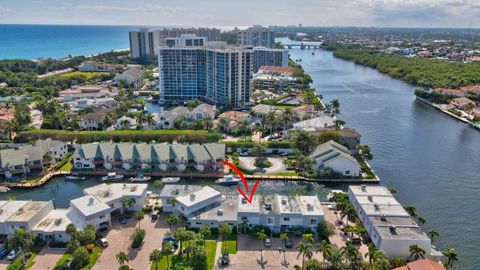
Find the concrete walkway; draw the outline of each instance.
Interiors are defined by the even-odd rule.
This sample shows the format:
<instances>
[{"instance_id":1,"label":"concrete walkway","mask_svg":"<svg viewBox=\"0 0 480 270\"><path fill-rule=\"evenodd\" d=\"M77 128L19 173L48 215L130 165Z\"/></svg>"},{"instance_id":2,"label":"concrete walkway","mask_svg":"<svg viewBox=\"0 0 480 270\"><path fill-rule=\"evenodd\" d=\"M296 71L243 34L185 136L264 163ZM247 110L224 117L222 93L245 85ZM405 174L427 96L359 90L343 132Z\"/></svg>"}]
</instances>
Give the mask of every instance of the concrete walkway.
<instances>
[{"instance_id":1,"label":"concrete walkway","mask_svg":"<svg viewBox=\"0 0 480 270\"><path fill-rule=\"evenodd\" d=\"M38 270L53 269L55 265L60 259L63 255L65 253L66 249L60 248L54 248L44 247L40 252L35 258L35 262L31 268L29 269L34 270Z\"/></svg>"},{"instance_id":2,"label":"concrete walkway","mask_svg":"<svg viewBox=\"0 0 480 270\"><path fill-rule=\"evenodd\" d=\"M218 269L216 268L220 267L220 263L219 263L222 253L221 246L222 248L222 238L220 234L217 239L217 244L215 257L214 264L214 269Z\"/></svg>"}]
</instances>

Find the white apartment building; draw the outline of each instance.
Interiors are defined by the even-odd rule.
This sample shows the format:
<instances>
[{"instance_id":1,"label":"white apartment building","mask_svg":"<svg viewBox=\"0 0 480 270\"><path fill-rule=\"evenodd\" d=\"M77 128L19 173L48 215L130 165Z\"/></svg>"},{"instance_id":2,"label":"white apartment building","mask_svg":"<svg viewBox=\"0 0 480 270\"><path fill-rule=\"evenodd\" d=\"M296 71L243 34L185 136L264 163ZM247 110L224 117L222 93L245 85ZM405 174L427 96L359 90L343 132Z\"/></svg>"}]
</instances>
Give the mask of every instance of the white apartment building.
<instances>
[{"instance_id":1,"label":"white apartment building","mask_svg":"<svg viewBox=\"0 0 480 270\"><path fill-rule=\"evenodd\" d=\"M130 211L140 211L145 204L147 197L147 192L148 184L133 184L119 183L105 184L106 183L98 185L85 189L83 194L93 196L105 204L109 206L112 212L117 210L122 213L126 209ZM133 206L123 206L123 199L129 199L133 200Z\"/></svg>"},{"instance_id":2,"label":"white apartment building","mask_svg":"<svg viewBox=\"0 0 480 270\"><path fill-rule=\"evenodd\" d=\"M80 221L75 225L79 228L83 228L86 224L91 224L95 226L97 230L105 228L111 228L111 220L110 213L112 212L112 208L98 198L92 195L88 195L70 201L70 212L73 217L75 217L75 219Z\"/></svg>"},{"instance_id":3,"label":"white apartment building","mask_svg":"<svg viewBox=\"0 0 480 270\"><path fill-rule=\"evenodd\" d=\"M431 241L418 225L408 214L393 196L388 189L382 186L365 185L355 186L351 185L348 192L350 201L354 206L356 211L368 233L374 245L381 250L390 258L400 257L407 258L410 256L410 246L415 244L425 250L428 258L437 252L432 248Z\"/></svg>"},{"instance_id":4,"label":"white apartment building","mask_svg":"<svg viewBox=\"0 0 480 270\"><path fill-rule=\"evenodd\" d=\"M237 34L237 45L256 46L261 46L269 48L273 48L275 44L274 37L275 33L269 29L265 27L259 25L255 25L245 30L240 30Z\"/></svg>"},{"instance_id":5,"label":"white apartment building","mask_svg":"<svg viewBox=\"0 0 480 270\"><path fill-rule=\"evenodd\" d=\"M222 197L221 193L216 190L212 188L207 186L202 188L202 189L186 195L176 197L175 200L175 206L174 204L175 211L181 214L186 217L188 217L195 212L202 210L213 204L218 203L222 201Z\"/></svg>"}]
</instances>

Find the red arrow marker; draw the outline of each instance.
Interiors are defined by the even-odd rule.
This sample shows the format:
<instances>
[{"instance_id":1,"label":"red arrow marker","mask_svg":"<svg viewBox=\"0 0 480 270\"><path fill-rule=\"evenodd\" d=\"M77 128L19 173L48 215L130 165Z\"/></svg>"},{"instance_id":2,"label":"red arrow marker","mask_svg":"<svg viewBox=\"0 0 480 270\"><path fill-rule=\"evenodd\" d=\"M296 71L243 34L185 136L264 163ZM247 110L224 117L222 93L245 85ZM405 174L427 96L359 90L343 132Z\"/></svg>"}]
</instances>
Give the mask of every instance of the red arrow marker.
<instances>
[{"instance_id":1,"label":"red arrow marker","mask_svg":"<svg viewBox=\"0 0 480 270\"><path fill-rule=\"evenodd\" d=\"M246 179L241 171L234 165L228 162L222 160L222 162L223 164L228 166L236 172L241 179L243 183L246 190L247 195L249 191L249 187L247 182ZM259 183L259 180L256 180L250 195L248 196L238 187L237 189L240 194L250 203L252 202L254 194Z\"/></svg>"}]
</instances>

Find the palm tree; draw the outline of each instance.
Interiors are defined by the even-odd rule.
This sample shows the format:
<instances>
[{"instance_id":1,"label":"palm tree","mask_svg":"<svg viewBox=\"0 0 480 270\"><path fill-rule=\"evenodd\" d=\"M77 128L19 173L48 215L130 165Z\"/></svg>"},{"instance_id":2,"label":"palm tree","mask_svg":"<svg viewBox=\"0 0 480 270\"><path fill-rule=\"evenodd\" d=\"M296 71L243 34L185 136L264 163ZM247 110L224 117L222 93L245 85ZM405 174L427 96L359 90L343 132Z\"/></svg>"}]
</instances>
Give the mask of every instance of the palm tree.
<instances>
[{"instance_id":1,"label":"palm tree","mask_svg":"<svg viewBox=\"0 0 480 270\"><path fill-rule=\"evenodd\" d=\"M426 219L421 216L417 216L417 222L421 225L422 225L426 223Z\"/></svg>"},{"instance_id":2,"label":"palm tree","mask_svg":"<svg viewBox=\"0 0 480 270\"><path fill-rule=\"evenodd\" d=\"M138 226L140 230L140 226L141 220L143 220L145 215L143 211L137 211L136 213L135 211L134 217L138 222Z\"/></svg>"},{"instance_id":3,"label":"palm tree","mask_svg":"<svg viewBox=\"0 0 480 270\"><path fill-rule=\"evenodd\" d=\"M351 241L347 241L346 245L344 247L340 248L340 252L341 254L345 259L348 264L349 261L352 269L353 269L357 268L354 266L359 263L360 259L360 254L357 248L353 245Z\"/></svg>"},{"instance_id":4,"label":"palm tree","mask_svg":"<svg viewBox=\"0 0 480 270\"><path fill-rule=\"evenodd\" d=\"M137 128L140 129L141 129L141 127L146 121L146 117L144 113L142 112L143 113L139 113L136 118L137 122Z\"/></svg>"},{"instance_id":5,"label":"palm tree","mask_svg":"<svg viewBox=\"0 0 480 270\"><path fill-rule=\"evenodd\" d=\"M231 234L232 232L232 228L229 224L225 223L223 223L219 225L219 232L222 236L222 242L225 241L226 236ZM227 247L227 245L225 245L225 250Z\"/></svg>"},{"instance_id":6,"label":"palm tree","mask_svg":"<svg viewBox=\"0 0 480 270\"><path fill-rule=\"evenodd\" d=\"M354 220L357 216L356 212L353 206L354 205L348 204L342 209L341 214L341 219L345 218L346 216L346 226L348 226L348 221L350 220Z\"/></svg>"},{"instance_id":7,"label":"palm tree","mask_svg":"<svg viewBox=\"0 0 480 270\"><path fill-rule=\"evenodd\" d=\"M157 194L160 194L160 187L161 189L163 185L161 181L157 179L157 181L156 179L153 183L153 185L157 190ZM157 195L157 199L158 201L158 197Z\"/></svg>"},{"instance_id":8,"label":"palm tree","mask_svg":"<svg viewBox=\"0 0 480 270\"><path fill-rule=\"evenodd\" d=\"M176 230L176 226L180 224L182 221L181 217L175 214L170 214L167 219L166 222L170 227L175 227Z\"/></svg>"},{"instance_id":9,"label":"palm tree","mask_svg":"<svg viewBox=\"0 0 480 270\"><path fill-rule=\"evenodd\" d=\"M156 122L153 114L151 113L149 113L145 115L145 122L147 125L147 129L151 129L149 128L157 123Z\"/></svg>"},{"instance_id":10,"label":"palm tree","mask_svg":"<svg viewBox=\"0 0 480 270\"><path fill-rule=\"evenodd\" d=\"M155 249L150 253L149 258L150 262L155 265L155 270L158 270L158 264L161 259L162 259L163 255L161 251L157 249ZM168 265L167 268L168 270Z\"/></svg>"},{"instance_id":11,"label":"palm tree","mask_svg":"<svg viewBox=\"0 0 480 270\"><path fill-rule=\"evenodd\" d=\"M447 258L447 260L444 265L445 265L446 269L448 269L453 266L454 263L458 261L459 261L459 257L457 253L454 248L449 248L444 252L441 253Z\"/></svg>"},{"instance_id":12,"label":"palm tree","mask_svg":"<svg viewBox=\"0 0 480 270\"><path fill-rule=\"evenodd\" d=\"M288 128L288 124L295 119L295 113L289 108L288 108L283 112L282 117L282 119L284 123L284 130L285 132Z\"/></svg>"},{"instance_id":13,"label":"palm tree","mask_svg":"<svg viewBox=\"0 0 480 270\"><path fill-rule=\"evenodd\" d=\"M205 242L206 238L210 237L211 235L211 229L207 226L201 226L199 230L199 233L202 237L203 241L203 245L205 246Z\"/></svg>"},{"instance_id":14,"label":"palm tree","mask_svg":"<svg viewBox=\"0 0 480 270\"><path fill-rule=\"evenodd\" d=\"M334 115L340 114L340 104L338 99L334 99L330 102L331 114Z\"/></svg>"},{"instance_id":15,"label":"palm tree","mask_svg":"<svg viewBox=\"0 0 480 270\"><path fill-rule=\"evenodd\" d=\"M365 258L368 258L370 267L370 269L374 270L374 266L373 263L376 259L377 249L372 243L370 243L366 246L368 247L368 252L364 254Z\"/></svg>"},{"instance_id":16,"label":"palm tree","mask_svg":"<svg viewBox=\"0 0 480 270\"><path fill-rule=\"evenodd\" d=\"M285 250L286 250L285 242L289 239L289 237L288 233L282 233L281 235L280 233L280 238L284 246L284 262L286 262Z\"/></svg>"},{"instance_id":17,"label":"palm tree","mask_svg":"<svg viewBox=\"0 0 480 270\"><path fill-rule=\"evenodd\" d=\"M302 254L302 269L304 269L305 258L306 256L309 260L313 255L313 253L311 250L312 244L309 242L301 241L296 247L299 251L299 252L297 256L297 260Z\"/></svg>"},{"instance_id":18,"label":"palm tree","mask_svg":"<svg viewBox=\"0 0 480 270\"><path fill-rule=\"evenodd\" d=\"M398 268L406 265L405 259L403 258L397 257L399 258L393 258L391 261L391 266L395 268Z\"/></svg>"},{"instance_id":19,"label":"palm tree","mask_svg":"<svg viewBox=\"0 0 480 270\"><path fill-rule=\"evenodd\" d=\"M8 247L13 250L18 251L21 253L23 252L24 254L30 250L34 243L32 234L28 233L23 229L20 229L15 231L13 236L7 239ZM22 256L22 264L25 265L25 256Z\"/></svg>"},{"instance_id":20,"label":"palm tree","mask_svg":"<svg viewBox=\"0 0 480 270\"><path fill-rule=\"evenodd\" d=\"M340 269L340 268L342 264L342 255L338 249L336 248L332 248L332 249L328 257L327 256L327 260L330 264L332 269Z\"/></svg>"},{"instance_id":21,"label":"palm tree","mask_svg":"<svg viewBox=\"0 0 480 270\"><path fill-rule=\"evenodd\" d=\"M238 127L238 131L241 135L242 133L243 141L246 141L246 137L248 132L250 131L249 122L246 120L241 120L239 123Z\"/></svg>"},{"instance_id":22,"label":"palm tree","mask_svg":"<svg viewBox=\"0 0 480 270\"><path fill-rule=\"evenodd\" d=\"M123 211L124 211L126 207L130 207L133 206L134 202L134 200L130 198L126 198L122 200Z\"/></svg>"},{"instance_id":23,"label":"palm tree","mask_svg":"<svg viewBox=\"0 0 480 270\"><path fill-rule=\"evenodd\" d=\"M322 255L323 260L322 265L322 267L325 263L326 258L330 255L332 248L330 244L325 240L324 240L320 243L316 244L316 251L317 253L321 253Z\"/></svg>"},{"instance_id":24,"label":"palm tree","mask_svg":"<svg viewBox=\"0 0 480 270\"><path fill-rule=\"evenodd\" d=\"M174 248L172 243L170 242L163 244L161 252L162 256L166 256L167 260L167 270L169 269L169 256L173 254L174 254Z\"/></svg>"},{"instance_id":25,"label":"palm tree","mask_svg":"<svg viewBox=\"0 0 480 270\"><path fill-rule=\"evenodd\" d=\"M346 122L342 120L336 119L334 123L335 124L335 128L338 130L343 126L347 123Z\"/></svg>"},{"instance_id":26,"label":"palm tree","mask_svg":"<svg viewBox=\"0 0 480 270\"><path fill-rule=\"evenodd\" d=\"M309 233L310 234L303 234L302 239L302 241L312 244L314 243L314 238L313 234Z\"/></svg>"},{"instance_id":27,"label":"palm tree","mask_svg":"<svg viewBox=\"0 0 480 270\"><path fill-rule=\"evenodd\" d=\"M263 263L263 243L267 237L266 232L265 234L265 230L261 230L260 232L257 232L257 237L260 242L260 250L261 260Z\"/></svg>"},{"instance_id":28,"label":"palm tree","mask_svg":"<svg viewBox=\"0 0 480 270\"><path fill-rule=\"evenodd\" d=\"M305 264L305 268L308 270L322 270L322 264L316 259L308 259Z\"/></svg>"},{"instance_id":29,"label":"palm tree","mask_svg":"<svg viewBox=\"0 0 480 270\"><path fill-rule=\"evenodd\" d=\"M439 237L439 232L433 229L432 229L428 231L427 234L429 238L430 238L432 243L433 243L434 239L435 238Z\"/></svg>"},{"instance_id":30,"label":"palm tree","mask_svg":"<svg viewBox=\"0 0 480 270\"><path fill-rule=\"evenodd\" d=\"M129 262L129 258L127 254L124 252L120 252L116 254L116 258L118 262L120 265L124 265L124 264Z\"/></svg>"},{"instance_id":31,"label":"palm tree","mask_svg":"<svg viewBox=\"0 0 480 270\"><path fill-rule=\"evenodd\" d=\"M423 259L425 256L425 250L418 246L419 245L414 244L412 246L411 244L409 248L410 252L410 258L414 257L414 260L419 260L417 259L421 258Z\"/></svg>"},{"instance_id":32,"label":"palm tree","mask_svg":"<svg viewBox=\"0 0 480 270\"><path fill-rule=\"evenodd\" d=\"M404 206L405 211L412 217L416 217L417 216L416 212L416 208L412 206L408 205Z\"/></svg>"}]
</instances>

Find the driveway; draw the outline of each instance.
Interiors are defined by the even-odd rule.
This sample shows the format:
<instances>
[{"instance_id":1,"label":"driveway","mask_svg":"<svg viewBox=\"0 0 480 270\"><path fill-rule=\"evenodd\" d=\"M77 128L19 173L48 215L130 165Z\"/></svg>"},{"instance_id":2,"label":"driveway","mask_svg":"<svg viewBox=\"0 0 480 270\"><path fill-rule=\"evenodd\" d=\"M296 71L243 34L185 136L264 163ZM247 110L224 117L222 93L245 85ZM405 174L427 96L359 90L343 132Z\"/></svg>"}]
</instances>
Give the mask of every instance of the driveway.
<instances>
[{"instance_id":1,"label":"driveway","mask_svg":"<svg viewBox=\"0 0 480 270\"><path fill-rule=\"evenodd\" d=\"M272 162L272 167L262 169L262 173L269 174L274 174L284 172L286 171L286 168L283 159L281 158L268 157L268 161ZM260 173L260 169L254 166L255 158L256 157L239 157L239 161L241 166L246 169L254 171L259 171Z\"/></svg>"},{"instance_id":2,"label":"driveway","mask_svg":"<svg viewBox=\"0 0 480 270\"><path fill-rule=\"evenodd\" d=\"M65 253L66 249L60 248L50 248L46 245L35 258L35 262L33 265L30 269L31 270L38 270L53 269L53 268L58 261L63 255Z\"/></svg>"},{"instance_id":3,"label":"driveway","mask_svg":"<svg viewBox=\"0 0 480 270\"><path fill-rule=\"evenodd\" d=\"M128 220L128 224L122 225L117 220L113 221L113 227L106 235L109 245L103 252L99 259L92 270L118 269L119 265L116 259L116 254L122 251L128 254L130 261L128 264L132 269L149 269L150 264L149 257L150 253L155 249L160 249L163 237L169 230L168 226L164 223L168 215L163 212L156 221L152 221L149 215L145 215L145 219L141 221L140 228L145 230L146 234L143 245L137 249L132 249L131 244L132 242L130 238L135 228L139 227L136 220L132 218Z\"/></svg>"}]
</instances>

